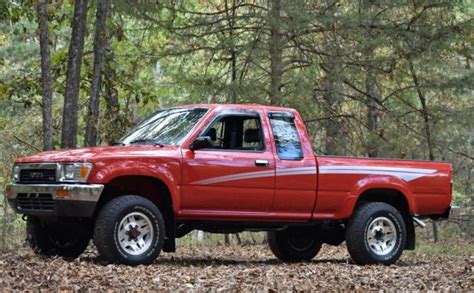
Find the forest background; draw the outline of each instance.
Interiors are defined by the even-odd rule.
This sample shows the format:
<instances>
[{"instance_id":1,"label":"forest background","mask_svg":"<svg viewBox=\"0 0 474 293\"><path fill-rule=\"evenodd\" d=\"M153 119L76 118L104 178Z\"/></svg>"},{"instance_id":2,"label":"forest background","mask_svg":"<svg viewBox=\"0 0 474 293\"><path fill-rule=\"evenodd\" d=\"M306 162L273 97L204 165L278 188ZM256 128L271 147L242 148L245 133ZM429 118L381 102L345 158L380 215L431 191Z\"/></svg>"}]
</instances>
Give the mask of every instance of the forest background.
<instances>
[{"instance_id":1,"label":"forest background","mask_svg":"<svg viewBox=\"0 0 474 293\"><path fill-rule=\"evenodd\" d=\"M159 109L186 103L254 103L295 108L304 116L317 154L450 161L454 169L454 203L463 207L462 219L455 222L433 223L422 236L437 241L440 237L460 241L474 237L473 149L474 143L474 0L427 1L341 0L162 0L155 1L85 0L0 0L0 186L9 181L13 159L45 150L111 144L144 118ZM12 248L24 241L24 221L9 208L1 194L0 249ZM221 241L260 242L259 238L246 234L230 239L228 235ZM200 234L188 241L207 239L220 244L221 239Z\"/></svg>"}]
</instances>

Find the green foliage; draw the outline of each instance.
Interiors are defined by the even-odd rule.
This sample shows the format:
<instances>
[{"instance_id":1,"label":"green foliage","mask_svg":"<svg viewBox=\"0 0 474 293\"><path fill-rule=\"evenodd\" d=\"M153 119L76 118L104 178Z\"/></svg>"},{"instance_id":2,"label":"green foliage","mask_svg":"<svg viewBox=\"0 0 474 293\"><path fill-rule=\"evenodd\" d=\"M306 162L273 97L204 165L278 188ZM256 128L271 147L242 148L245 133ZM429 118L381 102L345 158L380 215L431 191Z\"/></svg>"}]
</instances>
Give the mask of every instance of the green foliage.
<instances>
[{"instance_id":1,"label":"green foliage","mask_svg":"<svg viewBox=\"0 0 474 293\"><path fill-rule=\"evenodd\" d=\"M468 207L474 203L472 181L474 134L474 56L473 1L309 1L282 1L281 16L277 23L283 39L282 70L280 89L284 106L299 109L307 123L317 153L325 153L327 145L327 122L336 122L340 135L334 139L345 155L368 156L369 142L376 146L379 156L412 159L428 159L428 149L420 92L425 96L435 158L452 162L454 169L455 201ZM103 77L99 127L100 141L106 143L120 137L127 129L159 108L185 103L228 102L270 104L271 56L270 43L272 36L270 25L274 20L269 13L269 1L214 0L210 1L166 1L114 1L108 24L110 38L107 67L113 73L110 81ZM34 1L0 0L0 122L2 173L5 182L14 158L35 151L14 136L34 146L42 146L39 49ZM57 148L59 139L73 1L49 1L49 22L54 105L54 140ZM82 142L93 63L93 41L95 5L93 0L89 10L80 95L80 129L78 141ZM105 98L108 91L118 95L118 119L112 121L109 116L112 111ZM377 123L371 130L368 124L368 107L374 107ZM410 69L411 63L419 79L419 86L415 86ZM375 93L367 93L371 84ZM328 107L328 99L335 102Z\"/></svg>"}]
</instances>

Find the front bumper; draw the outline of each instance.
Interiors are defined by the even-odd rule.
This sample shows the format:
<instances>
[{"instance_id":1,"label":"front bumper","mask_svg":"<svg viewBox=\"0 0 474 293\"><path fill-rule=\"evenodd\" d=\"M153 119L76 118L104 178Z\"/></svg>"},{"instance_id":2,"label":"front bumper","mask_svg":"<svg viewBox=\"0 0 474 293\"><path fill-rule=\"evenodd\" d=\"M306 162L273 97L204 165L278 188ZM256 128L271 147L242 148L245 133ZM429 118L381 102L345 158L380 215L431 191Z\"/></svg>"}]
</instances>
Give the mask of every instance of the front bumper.
<instances>
[{"instance_id":1,"label":"front bumper","mask_svg":"<svg viewBox=\"0 0 474 293\"><path fill-rule=\"evenodd\" d=\"M88 217L92 216L104 186L100 184L9 184L6 188L5 193L9 203L16 212L28 215L47 216L60 216L83 217Z\"/></svg>"}]
</instances>

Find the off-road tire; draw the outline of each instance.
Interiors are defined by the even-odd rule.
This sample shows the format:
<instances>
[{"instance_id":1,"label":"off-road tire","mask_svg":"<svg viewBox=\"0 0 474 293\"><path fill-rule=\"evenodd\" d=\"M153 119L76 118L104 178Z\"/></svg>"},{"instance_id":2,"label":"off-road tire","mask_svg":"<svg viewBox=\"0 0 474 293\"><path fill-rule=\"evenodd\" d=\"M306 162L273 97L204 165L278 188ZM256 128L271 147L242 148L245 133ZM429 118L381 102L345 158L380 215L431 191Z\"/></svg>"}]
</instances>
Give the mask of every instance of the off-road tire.
<instances>
[{"instance_id":1,"label":"off-road tire","mask_svg":"<svg viewBox=\"0 0 474 293\"><path fill-rule=\"evenodd\" d=\"M394 206L381 202L370 202L358 207L353 216L348 222L346 228L346 242L348 251L355 263L360 265L375 264L380 264L389 265L395 263L401 255L404 249L407 235L406 226L401 214ZM370 244L368 238L368 229L371 222L379 217L383 217L391 221L394 225L397 238L391 251L385 255L378 255L370 248Z\"/></svg>"},{"instance_id":2,"label":"off-road tire","mask_svg":"<svg viewBox=\"0 0 474 293\"><path fill-rule=\"evenodd\" d=\"M37 218L30 215L27 220L26 230L27 232L27 242L36 254L46 256L59 256L68 259L74 259L84 252L90 242L91 236L91 230L86 224L78 223L68 223L52 222L50 223L44 222Z\"/></svg>"},{"instance_id":3,"label":"off-road tire","mask_svg":"<svg viewBox=\"0 0 474 293\"><path fill-rule=\"evenodd\" d=\"M95 225L93 239L95 245L101 257L110 263L117 263L129 265L150 264L157 258L163 248L165 237L165 223L161 213L155 204L143 197L132 195L125 195L113 199L104 206L99 213ZM124 250L119 243L118 236L119 225L125 216L134 212L138 212L147 216L154 230L151 245L146 251L138 255L133 255Z\"/></svg>"},{"instance_id":4,"label":"off-road tire","mask_svg":"<svg viewBox=\"0 0 474 293\"><path fill-rule=\"evenodd\" d=\"M286 262L290 262L309 261L317 255L321 248L322 242L318 240L313 230L302 228L288 228L281 231L268 231L268 240L269 246L274 255L280 260Z\"/></svg>"}]
</instances>

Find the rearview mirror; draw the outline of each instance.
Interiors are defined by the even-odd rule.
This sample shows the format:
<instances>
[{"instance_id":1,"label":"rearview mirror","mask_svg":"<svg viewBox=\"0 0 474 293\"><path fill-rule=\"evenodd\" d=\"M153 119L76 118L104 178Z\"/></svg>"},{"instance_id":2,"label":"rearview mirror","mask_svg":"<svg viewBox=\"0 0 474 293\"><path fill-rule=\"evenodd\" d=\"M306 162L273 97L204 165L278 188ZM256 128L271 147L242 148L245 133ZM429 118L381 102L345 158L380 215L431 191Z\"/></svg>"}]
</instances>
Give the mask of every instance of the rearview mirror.
<instances>
[{"instance_id":1,"label":"rearview mirror","mask_svg":"<svg viewBox=\"0 0 474 293\"><path fill-rule=\"evenodd\" d=\"M212 147L212 142L210 137L208 136L200 136L199 138L198 136L190 146L190 148L192 151L200 149Z\"/></svg>"}]
</instances>

